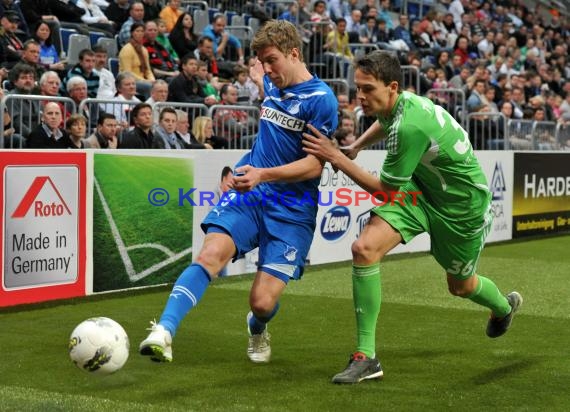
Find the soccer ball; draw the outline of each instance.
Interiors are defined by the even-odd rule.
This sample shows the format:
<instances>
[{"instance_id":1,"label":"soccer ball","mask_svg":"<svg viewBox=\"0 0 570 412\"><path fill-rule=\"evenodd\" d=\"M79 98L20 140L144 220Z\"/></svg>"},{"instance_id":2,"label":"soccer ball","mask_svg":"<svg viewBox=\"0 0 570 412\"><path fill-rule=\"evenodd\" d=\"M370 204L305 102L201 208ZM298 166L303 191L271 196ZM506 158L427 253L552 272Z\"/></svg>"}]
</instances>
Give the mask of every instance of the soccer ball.
<instances>
[{"instance_id":1,"label":"soccer ball","mask_svg":"<svg viewBox=\"0 0 570 412\"><path fill-rule=\"evenodd\" d=\"M107 375L115 372L121 368L127 361L129 354L129 340L125 331L121 325L110 318L102 317L97 317L88 319L82 322L75 328L71 334L69 342L69 355L77 367L87 372L100 375Z\"/></svg>"}]
</instances>

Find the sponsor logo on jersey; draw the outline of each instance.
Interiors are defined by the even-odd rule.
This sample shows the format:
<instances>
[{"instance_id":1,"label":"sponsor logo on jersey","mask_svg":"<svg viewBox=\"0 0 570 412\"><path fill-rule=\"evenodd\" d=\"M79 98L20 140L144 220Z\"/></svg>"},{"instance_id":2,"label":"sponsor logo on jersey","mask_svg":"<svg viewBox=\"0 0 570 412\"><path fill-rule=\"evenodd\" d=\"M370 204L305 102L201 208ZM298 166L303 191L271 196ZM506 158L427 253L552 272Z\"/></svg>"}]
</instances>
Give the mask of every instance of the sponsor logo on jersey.
<instances>
[{"instance_id":1,"label":"sponsor logo on jersey","mask_svg":"<svg viewBox=\"0 0 570 412\"><path fill-rule=\"evenodd\" d=\"M305 123L304 121L288 115L280 111L267 107L262 107L260 114L260 119L268 121L278 126L294 131L299 132L303 131L305 127Z\"/></svg>"},{"instance_id":2,"label":"sponsor logo on jersey","mask_svg":"<svg viewBox=\"0 0 570 412\"><path fill-rule=\"evenodd\" d=\"M351 217L349 209L344 206L335 206L326 212L322 219L320 227L321 234L323 238L329 241L335 241L340 239L347 233L351 223Z\"/></svg>"},{"instance_id":3,"label":"sponsor logo on jersey","mask_svg":"<svg viewBox=\"0 0 570 412\"><path fill-rule=\"evenodd\" d=\"M493 174L491 181L490 189L492 193L492 200L495 201L504 200L504 195L506 191L506 186L505 179L501 164L500 162L496 162Z\"/></svg>"}]
</instances>

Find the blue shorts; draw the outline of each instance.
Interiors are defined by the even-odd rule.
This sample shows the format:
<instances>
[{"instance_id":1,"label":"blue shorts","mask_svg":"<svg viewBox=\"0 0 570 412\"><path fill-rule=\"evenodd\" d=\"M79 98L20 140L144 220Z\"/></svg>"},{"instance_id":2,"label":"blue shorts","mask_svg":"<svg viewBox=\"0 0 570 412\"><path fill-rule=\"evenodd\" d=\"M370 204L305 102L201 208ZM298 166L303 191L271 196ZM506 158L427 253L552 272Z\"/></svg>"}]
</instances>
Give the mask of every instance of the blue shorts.
<instances>
[{"instance_id":1,"label":"blue shorts","mask_svg":"<svg viewBox=\"0 0 570 412\"><path fill-rule=\"evenodd\" d=\"M242 195L232 190L222 197L217 206L212 209L201 224L202 229L205 233L222 230L231 236L237 249L235 260L259 246L259 255L258 270L261 270L286 282L290 279L298 279L302 276L305 262L313 237L316 224L316 207L311 205L288 205L273 201L257 189Z\"/></svg>"}]
</instances>

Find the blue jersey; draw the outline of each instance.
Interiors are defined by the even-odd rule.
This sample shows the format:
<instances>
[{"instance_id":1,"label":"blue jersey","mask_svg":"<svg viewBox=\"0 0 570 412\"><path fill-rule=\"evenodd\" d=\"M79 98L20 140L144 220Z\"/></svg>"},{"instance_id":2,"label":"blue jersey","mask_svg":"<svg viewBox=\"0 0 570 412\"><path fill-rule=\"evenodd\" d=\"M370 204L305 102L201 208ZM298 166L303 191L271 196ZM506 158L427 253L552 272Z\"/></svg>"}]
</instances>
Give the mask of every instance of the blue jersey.
<instances>
[{"instance_id":1,"label":"blue jersey","mask_svg":"<svg viewBox=\"0 0 570 412\"><path fill-rule=\"evenodd\" d=\"M251 151L247 154L237 163L236 167L248 164L258 168L268 168L285 165L303 158L307 155L302 149L302 133L308 131L306 125L311 124L329 139L337 127L338 121L337 112L338 108L337 99L331 89L321 80L316 76L305 82L280 90L271 82L268 76L264 76L264 84L265 98L261 106L259 130L257 137ZM263 183L258 186L259 190L268 193L290 193L301 198L309 196L316 204L318 193L319 178L293 183Z\"/></svg>"}]
</instances>

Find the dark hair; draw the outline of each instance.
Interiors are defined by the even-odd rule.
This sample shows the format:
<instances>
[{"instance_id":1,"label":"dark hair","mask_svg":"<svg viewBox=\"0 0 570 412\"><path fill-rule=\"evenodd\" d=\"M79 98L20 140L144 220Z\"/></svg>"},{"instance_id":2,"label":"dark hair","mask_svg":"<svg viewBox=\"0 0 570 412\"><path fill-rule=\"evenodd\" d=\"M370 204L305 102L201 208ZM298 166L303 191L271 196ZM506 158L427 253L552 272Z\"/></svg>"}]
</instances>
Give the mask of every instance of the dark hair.
<instances>
[{"instance_id":1,"label":"dark hair","mask_svg":"<svg viewBox=\"0 0 570 412\"><path fill-rule=\"evenodd\" d=\"M159 121L161 121L166 113L169 113L174 114L178 119L178 116L175 109L171 107L164 107L161 111L159 115Z\"/></svg>"},{"instance_id":2,"label":"dark hair","mask_svg":"<svg viewBox=\"0 0 570 412\"><path fill-rule=\"evenodd\" d=\"M31 45L36 45L40 47L41 47L40 43L37 40L33 39L29 39L25 41L23 45L23 50L27 50L30 44Z\"/></svg>"},{"instance_id":3,"label":"dark hair","mask_svg":"<svg viewBox=\"0 0 570 412\"><path fill-rule=\"evenodd\" d=\"M78 57L80 62L81 61L86 57L84 56L94 56L95 54L95 52L89 48L86 48L81 50Z\"/></svg>"},{"instance_id":4,"label":"dark hair","mask_svg":"<svg viewBox=\"0 0 570 412\"><path fill-rule=\"evenodd\" d=\"M198 40L198 46L202 46L205 41L209 41L213 42L212 38L211 38L207 36L200 36Z\"/></svg>"},{"instance_id":5,"label":"dark hair","mask_svg":"<svg viewBox=\"0 0 570 412\"><path fill-rule=\"evenodd\" d=\"M386 85L388 85L395 80L400 86L402 83L402 74L399 60L397 56L389 51L378 50L370 53L358 59L354 63L354 68L372 76L377 80L381 81Z\"/></svg>"},{"instance_id":6,"label":"dark hair","mask_svg":"<svg viewBox=\"0 0 570 412\"><path fill-rule=\"evenodd\" d=\"M105 112L101 112L98 119L97 124L97 125L101 126L103 125L105 120L109 119L116 120L116 118L114 114L107 113Z\"/></svg>"},{"instance_id":7,"label":"dark hair","mask_svg":"<svg viewBox=\"0 0 570 412\"><path fill-rule=\"evenodd\" d=\"M183 12L178 18L170 33L174 32L178 32L182 33L184 31L183 22L185 16L188 15L192 18L193 25L194 21L191 14L187 12ZM190 32L191 37L195 37L192 28L189 30Z\"/></svg>"},{"instance_id":8,"label":"dark hair","mask_svg":"<svg viewBox=\"0 0 570 412\"><path fill-rule=\"evenodd\" d=\"M220 90L220 96L225 95L228 93L228 89L231 87L236 87L232 85L234 84L229 83L225 83Z\"/></svg>"},{"instance_id":9,"label":"dark hair","mask_svg":"<svg viewBox=\"0 0 570 412\"><path fill-rule=\"evenodd\" d=\"M22 63L17 63L9 72L9 79L12 84L13 84L19 79L20 75L25 74L33 74L35 78L36 76L36 72L34 68L28 64Z\"/></svg>"},{"instance_id":10,"label":"dark hair","mask_svg":"<svg viewBox=\"0 0 570 412\"><path fill-rule=\"evenodd\" d=\"M41 20L34 26L33 31L33 39L40 43L40 39L37 35L37 31L42 24L46 25L49 28L50 32L50 36L45 40L44 44L48 47L52 45L52 40L51 36L52 30L48 23L43 20Z\"/></svg>"},{"instance_id":11,"label":"dark hair","mask_svg":"<svg viewBox=\"0 0 570 412\"><path fill-rule=\"evenodd\" d=\"M221 181L230 173L233 173L232 167L226 166L222 169L221 176L220 182Z\"/></svg>"},{"instance_id":12,"label":"dark hair","mask_svg":"<svg viewBox=\"0 0 570 412\"><path fill-rule=\"evenodd\" d=\"M192 52L185 54L180 60L180 67L186 65L189 60L193 60L192 59L197 61L198 60Z\"/></svg>"},{"instance_id":13,"label":"dark hair","mask_svg":"<svg viewBox=\"0 0 570 412\"><path fill-rule=\"evenodd\" d=\"M136 23L133 23L130 29L130 34L132 35L133 32L138 28L143 28L144 31L145 25L142 23L134 22Z\"/></svg>"},{"instance_id":14,"label":"dark hair","mask_svg":"<svg viewBox=\"0 0 570 412\"><path fill-rule=\"evenodd\" d=\"M142 102L134 106L134 107L131 112L131 118L133 119L137 118L140 111L141 110L145 108L149 108L152 112L152 107L150 104Z\"/></svg>"}]
</instances>

